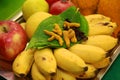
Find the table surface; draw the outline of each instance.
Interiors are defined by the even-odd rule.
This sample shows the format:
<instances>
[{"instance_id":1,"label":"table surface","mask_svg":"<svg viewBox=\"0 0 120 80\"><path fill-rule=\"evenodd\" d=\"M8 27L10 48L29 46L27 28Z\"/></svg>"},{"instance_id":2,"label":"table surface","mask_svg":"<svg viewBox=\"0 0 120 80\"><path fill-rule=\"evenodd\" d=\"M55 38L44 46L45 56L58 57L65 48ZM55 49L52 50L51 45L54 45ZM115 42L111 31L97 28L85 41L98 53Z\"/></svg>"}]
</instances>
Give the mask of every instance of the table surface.
<instances>
[{"instance_id":1,"label":"table surface","mask_svg":"<svg viewBox=\"0 0 120 80\"><path fill-rule=\"evenodd\" d=\"M0 11L1 9L0 14L0 20L7 20L11 18L13 17L11 16L14 16L21 8L21 6L25 0L18 0L20 1L16 0L0 0ZM120 54L115 61L105 75L102 79L103 80L120 80L120 75L119 77L120 73Z\"/></svg>"}]
</instances>

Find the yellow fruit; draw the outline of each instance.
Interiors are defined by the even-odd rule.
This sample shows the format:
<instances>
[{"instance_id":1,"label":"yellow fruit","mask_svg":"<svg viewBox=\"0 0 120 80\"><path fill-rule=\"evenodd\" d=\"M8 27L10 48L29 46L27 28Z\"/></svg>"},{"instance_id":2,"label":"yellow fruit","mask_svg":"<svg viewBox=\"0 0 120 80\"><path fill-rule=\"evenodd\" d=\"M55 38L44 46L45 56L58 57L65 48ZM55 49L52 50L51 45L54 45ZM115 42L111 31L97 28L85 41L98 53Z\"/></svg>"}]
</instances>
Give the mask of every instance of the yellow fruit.
<instances>
[{"instance_id":1,"label":"yellow fruit","mask_svg":"<svg viewBox=\"0 0 120 80\"><path fill-rule=\"evenodd\" d=\"M118 25L114 22L112 22L110 18L100 14L93 14L91 15L85 16L86 20L88 21L89 27L89 33L88 34L89 36L94 35L102 35L100 34L104 35L102 34L111 35L117 26Z\"/></svg>"},{"instance_id":2,"label":"yellow fruit","mask_svg":"<svg viewBox=\"0 0 120 80\"><path fill-rule=\"evenodd\" d=\"M74 76L67 72L63 70L59 69L58 68L56 73L52 78L52 80L76 80L75 76Z\"/></svg>"},{"instance_id":3,"label":"yellow fruit","mask_svg":"<svg viewBox=\"0 0 120 80\"><path fill-rule=\"evenodd\" d=\"M72 48L71 46L69 50L80 57L87 63L94 63L103 59L106 57L106 53L102 48L90 45L76 44L72 46Z\"/></svg>"},{"instance_id":4,"label":"yellow fruit","mask_svg":"<svg viewBox=\"0 0 120 80\"><path fill-rule=\"evenodd\" d=\"M98 62L92 64L95 68L99 68L98 69L107 67L110 63L111 62L111 58L110 57L106 57L106 58Z\"/></svg>"},{"instance_id":5,"label":"yellow fruit","mask_svg":"<svg viewBox=\"0 0 120 80\"><path fill-rule=\"evenodd\" d=\"M85 42L83 42L83 44L92 45L99 47L105 50L106 51L108 51L115 47L115 46L117 43L118 39L113 37L109 35L96 35L94 36L89 36L87 41Z\"/></svg>"},{"instance_id":6,"label":"yellow fruit","mask_svg":"<svg viewBox=\"0 0 120 80\"><path fill-rule=\"evenodd\" d=\"M46 12L37 12L31 16L30 17L27 21L26 24L25 30L27 34L29 39L31 39L31 38L35 31L38 26L42 21L51 16L52 15Z\"/></svg>"},{"instance_id":7,"label":"yellow fruit","mask_svg":"<svg viewBox=\"0 0 120 80\"><path fill-rule=\"evenodd\" d=\"M38 68L41 72L42 73L45 75L48 75L56 73L56 71L57 65L56 60L53 54L52 49L48 48L43 48L45 49L36 50L34 54L34 59L36 64Z\"/></svg>"},{"instance_id":8,"label":"yellow fruit","mask_svg":"<svg viewBox=\"0 0 120 80\"><path fill-rule=\"evenodd\" d=\"M40 11L48 12L49 8L49 6L47 2L45 1L47 0L26 0L23 5L22 8L23 16L26 21L33 13Z\"/></svg>"},{"instance_id":9,"label":"yellow fruit","mask_svg":"<svg viewBox=\"0 0 120 80\"><path fill-rule=\"evenodd\" d=\"M59 48L54 50L54 55L56 59L58 67L59 67L64 70L74 74L80 74L86 71L87 70L87 66L84 61L85 60L83 60L78 56L68 50L64 48Z\"/></svg>"},{"instance_id":10,"label":"yellow fruit","mask_svg":"<svg viewBox=\"0 0 120 80\"><path fill-rule=\"evenodd\" d=\"M87 64L88 68L88 70L84 73L80 75L77 76L77 78L82 79L90 79L95 77L97 72L97 70L93 65L89 64Z\"/></svg>"},{"instance_id":11,"label":"yellow fruit","mask_svg":"<svg viewBox=\"0 0 120 80\"><path fill-rule=\"evenodd\" d=\"M15 59L12 65L13 72L14 72L16 76L20 77L24 77L27 76L27 75L29 72L32 65L34 61L34 51L36 50L31 49L33 50L29 49L27 50L25 50L20 53Z\"/></svg>"},{"instance_id":12,"label":"yellow fruit","mask_svg":"<svg viewBox=\"0 0 120 80\"><path fill-rule=\"evenodd\" d=\"M33 63L31 70L31 75L33 80L46 80L45 76L41 74L41 73L38 69L35 63Z\"/></svg>"}]
</instances>

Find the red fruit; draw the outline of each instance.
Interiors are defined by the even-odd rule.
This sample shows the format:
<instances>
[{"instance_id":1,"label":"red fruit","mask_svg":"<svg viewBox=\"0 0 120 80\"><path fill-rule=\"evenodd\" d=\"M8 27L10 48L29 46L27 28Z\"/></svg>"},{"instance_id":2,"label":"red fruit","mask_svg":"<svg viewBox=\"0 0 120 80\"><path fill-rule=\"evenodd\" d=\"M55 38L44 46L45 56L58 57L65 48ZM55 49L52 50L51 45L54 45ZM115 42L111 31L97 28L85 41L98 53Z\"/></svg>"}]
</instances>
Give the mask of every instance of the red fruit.
<instances>
[{"instance_id":1,"label":"red fruit","mask_svg":"<svg viewBox=\"0 0 120 80\"><path fill-rule=\"evenodd\" d=\"M46 0L48 3L50 7L54 2L59 1L60 0Z\"/></svg>"},{"instance_id":2,"label":"red fruit","mask_svg":"<svg viewBox=\"0 0 120 80\"><path fill-rule=\"evenodd\" d=\"M72 6L74 6L74 4L69 0L61 0L59 1L58 1L52 4L50 8L50 13L54 15L57 15L64 11L68 8Z\"/></svg>"},{"instance_id":3,"label":"red fruit","mask_svg":"<svg viewBox=\"0 0 120 80\"><path fill-rule=\"evenodd\" d=\"M14 60L14 59L25 47L27 43L27 36L25 32L21 26L17 23L12 21L0 21L0 55L2 58L2 59L10 61Z\"/></svg>"}]
</instances>

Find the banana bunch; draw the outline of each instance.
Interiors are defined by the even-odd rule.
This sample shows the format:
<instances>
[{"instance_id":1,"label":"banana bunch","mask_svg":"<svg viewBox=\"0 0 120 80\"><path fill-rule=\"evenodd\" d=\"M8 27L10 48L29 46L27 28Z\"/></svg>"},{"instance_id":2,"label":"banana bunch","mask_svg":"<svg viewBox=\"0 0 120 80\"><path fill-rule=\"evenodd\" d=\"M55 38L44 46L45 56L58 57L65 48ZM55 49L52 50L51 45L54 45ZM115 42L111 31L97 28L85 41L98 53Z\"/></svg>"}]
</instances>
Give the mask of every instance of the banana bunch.
<instances>
[{"instance_id":1,"label":"banana bunch","mask_svg":"<svg viewBox=\"0 0 120 80\"><path fill-rule=\"evenodd\" d=\"M89 31L88 40L85 41L80 44L76 44L68 48L69 49L61 48L54 49L48 48L44 48L39 50L31 49L26 49L19 54L13 62L12 67L14 72L16 76L21 77L26 77L30 71L31 76L33 80L69 80L86 79L90 79L95 77L97 73L98 70L106 67L110 64L111 60L111 59L108 55L109 51L115 47L118 41L118 39L111 36L112 33L116 27L116 23L112 22L111 22L110 18L107 17L99 14L95 14L97 15L92 15L86 16L86 18L89 24Z\"/></svg>"},{"instance_id":2,"label":"banana bunch","mask_svg":"<svg viewBox=\"0 0 120 80\"><path fill-rule=\"evenodd\" d=\"M66 79L72 80L83 79L87 79L94 78L96 75L98 70L106 67L110 64L111 60L110 57L108 57L106 56L108 52L107 50L109 50L113 48L117 43L117 39L116 39L109 35L96 35L96 37L90 36L89 36L88 40L81 44L76 44L72 46L68 49L62 48L53 49L49 48L45 48L38 50L30 49L26 50L26 49L19 54L14 61L12 67L13 67L13 71L17 77L25 77L30 71L33 80L63 80L61 79L68 80ZM109 39L109 41L105 41L103 40ZM112 46L110 49L109 46ZM105 46L110 45L107 47ZM101 41L102 38L103 41ZM94 45L92 44L93 42L94 44ZM105 44L104 45L104 46L101 45ZM105 49L106 47L106 51Z\"/></svg>"},{"instance_id":3,"label":"banana bunch","mask_svg":"<svg viewBox=\"0 0 120 80\"><path fill-rule=\"evenodd\" d=\"M106 51L103 49L102 48L91 45L81 44L76 44L74 45L68 49L62 48L54 49L46 48L38 50L30 50L32 49L25 50L17 56L13 63L13 70L15 74L19 77L23 77L27 76L28 73L31 72L31 76L33 80L63 80L61 79L68 80L87 79L94 78L96 75L96 73L98 70L99 69L107 67L110 63L110 57L106 57Z\"/></svg>"},{"instance_id":4,"label":"banana bunch","mask_svg":"<svg viewBox=\"0 0 120 80\"><path fill-rule=\"evenodd\" d=\"M88 68L86 64L83 59L82 59L78 56L69 51L68 49L62 48L54 49L52 52L52 49L48 48L43 48L45 49L37 50L34 52L34 65L33 63L31 73L33 80L59 80L65 79L64 80L70 79L68 80L76 80L76 77L71 74L73 74L77 75L82 74L86 71L87 71Z\"/></svg>"}]
</instances>

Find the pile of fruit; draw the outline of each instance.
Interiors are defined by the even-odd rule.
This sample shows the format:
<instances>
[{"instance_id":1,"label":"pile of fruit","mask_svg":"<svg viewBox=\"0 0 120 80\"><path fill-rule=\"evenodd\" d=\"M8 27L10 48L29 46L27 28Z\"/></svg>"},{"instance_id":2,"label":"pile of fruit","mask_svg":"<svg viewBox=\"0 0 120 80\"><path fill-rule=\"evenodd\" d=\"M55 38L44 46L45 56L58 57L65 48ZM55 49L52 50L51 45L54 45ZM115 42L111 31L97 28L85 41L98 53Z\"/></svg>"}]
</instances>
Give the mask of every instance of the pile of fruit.
<instances>
[{"instance_id":1,"label":"pile of fruit","mask_svg":"<svg viewBox=\"0 0 120 80\"><path fill-rule=\"evenodd\" d=\"M25 22L19 23L11 21L0 21L0 54L0 58L7 61L13 61L12 66L12 70L17 77L26 77L29 75L34 80L76 80L91 79L95 78L100 69L106 68L110 63L111 62L110 55L108 55L113 48L117 45L118 39L112 36L113 31L117 28L117 24L114 22L112 22L110 18L100 14L95 14L84 16L80 13L79 9L75 7L73 3L69 0L26 0L23 5L22 9L24 21Z\"/></svg>"}]
</instances>

